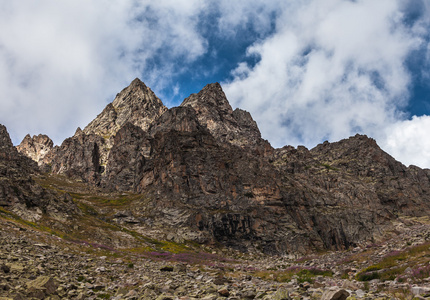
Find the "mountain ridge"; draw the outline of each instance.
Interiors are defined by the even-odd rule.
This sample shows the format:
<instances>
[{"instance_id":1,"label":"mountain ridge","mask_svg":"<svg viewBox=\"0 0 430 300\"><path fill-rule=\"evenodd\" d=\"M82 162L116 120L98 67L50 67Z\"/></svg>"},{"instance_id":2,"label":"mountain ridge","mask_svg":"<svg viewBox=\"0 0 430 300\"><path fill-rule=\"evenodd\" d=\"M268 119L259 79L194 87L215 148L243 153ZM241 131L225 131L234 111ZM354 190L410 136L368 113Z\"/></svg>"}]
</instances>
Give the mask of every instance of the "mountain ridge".
<instances>
[{"instance_id":1,"label":"mountain ridge","mask_svg":"<svg viewBox=\"0 0 430 300\"><path fill-rule=\"evenodd\" d=\"M131 84L120 92L93 121L47 153L39 163L43 171L84 182L107 191L139 193L148 201L130 212L119 210L114 213L127 215L137 221L130 226L142 232L158 232L158 236L178 241L191 240L201 243L219 243L245 251L256 248L265 253L280 254L328 249L345 249L370 241L380 239L405 217L420 217L430 213L430 170L404 166L379 148L374 140L360 134L334 143L325 142L309 150L301 146L295 148L290 146L274 149L261 135L257 125L248 112L231 107L219 83L209 84L198 93L190 95L180 106L167 109L151 90L136 78ZM18 149L31 157L40 157L39 150L31 146L35 140L27 136ZM156 220L156 229L148 221L148 217Z\"/></svg>"}]
</instances>

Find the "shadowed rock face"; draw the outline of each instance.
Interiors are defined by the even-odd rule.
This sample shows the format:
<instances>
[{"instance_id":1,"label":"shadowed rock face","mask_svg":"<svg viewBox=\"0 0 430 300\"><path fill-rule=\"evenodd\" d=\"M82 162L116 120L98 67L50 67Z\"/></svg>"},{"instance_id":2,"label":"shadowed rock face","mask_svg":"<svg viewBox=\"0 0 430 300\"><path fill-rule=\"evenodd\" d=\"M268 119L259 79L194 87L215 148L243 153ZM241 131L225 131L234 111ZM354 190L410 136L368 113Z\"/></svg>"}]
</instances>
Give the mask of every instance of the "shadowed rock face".
<instances>
[{"instance_id":1,"label":"shadowed rock face","mask_svg":"<svg viewBox=\"0 0 430 300\"><path fill-rule=\"evenodd\" d=\"M77 209L71 200L71 197L67 194L57 194L45 189L35 182L32 177L39 175L39 170L36 162L18 152L12 143L5 126L0 124L0 205L24 218L32 221L41 218L42 213L58 214L65 215L73 213L77 213Z\"/></svg>"},{"instance_id":2,"label":"shadowed rock face","mask_svg":"<svg viewBox=\"0 0 430 300\"><path fill-rule=\"evenodd\" d=\"M98 135L92 134L87 135L83 132L79 132L72 137L65 140L60 147L55 147L49 155L50 161L49 163L51 172L55 174L62 174L75 179L81 179L87 182L95 185L99 185L101 180L101 174L103 170L100 157L106 143L104 139Z\"/></svg>"},{"instance_id":3,"label":"shadowed rock face","mask_svg":"<svg viewBox=\"0 0 430 300\"><path fill-rule=\"evenodd\" d=\"M136 220L152 220L148 222L134 221L140 229L172 233L176 240L194 240L200 242L219 242L245 251L254 246L268 253L306 252L317 249L343 249L380 238L405 216L411 217L428 215L430 208L430 171L411 166L407 168L379 148L373 139L360 135L334 143L324 143L311 150L286 146L280 149L273 149L268 142L262 139L256 124L249 113L239 109L233 111L219 84L209 84L200 92L189 97L178 107L166 109L155 95L137 79L116 97L94 121L48 153L43 160L53 173L80 179L108 190L142 193L148 201L130 209L127 216Z\"/></svg>"},{"instance_id":4,"label":"shadowed rock face","mask_svg":"<svg viewBox=\"0 0 430 300\"><path fill-rule=\"evenodd\" d=\"M285 191L284 203L290 208L290 213L297 222L306 228L315 232L322 238L324 248L331 248L340 249L351 246L370 237L377 237L390 227L392 222L402 215L415 216L423 216L429 213L430 206L428 170L424 170L414 167L407 168L379 148L374 140L362 135L357 136L334 143L324 142L310 151L303 147L296 149L287 146L276 150L274 163L282 175Z\"/></svg>"},{"instance_id":5,"label":"shadowed rock face","mask_svg":"<svg viewBox=\"0 0 430 300\"><path fill-rule=\"evenodd\" d=\"M103 185L108 188L123 191L132 191L137 189L143 175L143 168L146 162L145 157L148 157L150 153L150 146L147 133L140 128L130 123L126 123L117 133L114 138L113 146L109 154L108 161L106 167L106 171L103 177Z\"/></svg>"}]
</instances>

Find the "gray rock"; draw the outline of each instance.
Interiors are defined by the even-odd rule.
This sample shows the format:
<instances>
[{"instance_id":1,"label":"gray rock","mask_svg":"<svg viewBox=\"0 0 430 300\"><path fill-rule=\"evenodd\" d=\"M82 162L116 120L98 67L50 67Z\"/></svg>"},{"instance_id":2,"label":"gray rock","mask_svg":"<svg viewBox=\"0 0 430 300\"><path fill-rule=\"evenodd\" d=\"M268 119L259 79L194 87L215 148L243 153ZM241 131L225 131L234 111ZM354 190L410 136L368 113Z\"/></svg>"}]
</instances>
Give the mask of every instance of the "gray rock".
<instances>
[{"instance_id":1,"label":"gray rock","mask_svg":"<svg viewBox=\"0 0 430 300\"><path fill-rule=\"evenodd\" d=\"M349 297L350 293L347 291L343 289L331 289L324 291L323 296L322 294L321 300L345 300Z\"/></svg>"}]
</instances>

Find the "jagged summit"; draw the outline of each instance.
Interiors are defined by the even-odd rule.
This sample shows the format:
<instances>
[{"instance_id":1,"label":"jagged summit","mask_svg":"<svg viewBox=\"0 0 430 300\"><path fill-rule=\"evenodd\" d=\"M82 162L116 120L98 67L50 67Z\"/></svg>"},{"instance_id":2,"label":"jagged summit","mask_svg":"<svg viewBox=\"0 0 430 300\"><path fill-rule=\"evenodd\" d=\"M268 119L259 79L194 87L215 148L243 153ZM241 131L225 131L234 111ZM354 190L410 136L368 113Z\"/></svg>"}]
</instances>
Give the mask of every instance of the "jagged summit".
<instances>
[{"instance_id":1,"label":"jagged summit","mask_svg":"<svg viewBox=\"0 0 430 300\"><path fill-rule=\"evenodd\" d=\"M4 149L4 150L13 148L13 145L9 135L5 126L1 124L0 125L0 149Z\"/></svg>"},{"instance_id":2,"label":"jagged summit","mask_svg":"<svg viewBox=\"0 0 430 300\"><path fill-rule=\"evenodd\" d=\"M21 153L29 157L40 164L42 163L43 159L54 147L53 142L47 135L40 134L36 136L35 134L32 138L28 133L24 138L22 142L17 146L17 150Z\"/></svg>"},{"instance_id":3,"label":"jagged summit","mask_svg":"<svg viewBox=\"0 0 430 300\"><path fill-rule=\"evenodd\" d=\"M220 84L217 82L206 85L198 94L192 94L182 102L181 106L191 106L196 110L198 114L208 113L211 109L213 113L217 112L221 118L223 116L230 116L233 112L232 108L225 95Z\"/></svg>"},{"instance_id":4,"label":"jagged summit","mask_svg":"<svg viewBox=\"0 0 430 300\"><path fill-rule=\"evenodd\" d=\"M130 85L122 90L115 98L113 102L107 105L105 109L89 124L84 128L83 133L88 134L92 133L107 138L115 135L122 126L127 122L129 122L141 128L146 131L152 122L167 110L167 109L162 102L151 89L146 86L140 79L137 78L132 81Z\"/></svg>"},{"instance_id":5,"label":"jagged summit","mask_svg":"<svg viewBox=\"0 0 430 300\"><path fill-rule=\"evenodd\" d=\"M272 148L268 142L261 139L261 134L258 128L257 124L249 113L240 109L233 110L220 84L217 82L205 86L199 93L191 95L182 102L181 107L190 106L196 111L198 119L201 124L205 125L214 137L223 143L229 143L244 148L250 148L260 153L271 152Z\"/></svg>"}]
</instances>

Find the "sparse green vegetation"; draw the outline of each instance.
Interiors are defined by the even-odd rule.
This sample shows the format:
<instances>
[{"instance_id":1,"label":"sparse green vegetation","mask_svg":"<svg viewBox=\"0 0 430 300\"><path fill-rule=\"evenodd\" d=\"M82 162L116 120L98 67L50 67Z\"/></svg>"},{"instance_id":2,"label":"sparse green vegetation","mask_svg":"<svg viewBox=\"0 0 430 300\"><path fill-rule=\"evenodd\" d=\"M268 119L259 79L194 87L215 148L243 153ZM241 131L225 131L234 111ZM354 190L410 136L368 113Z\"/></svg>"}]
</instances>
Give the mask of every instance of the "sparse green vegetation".
<instances>
[{"instance_id":1,"label":"sparse green vegetation","mask_svg":"<svg viewBox=\"0 0 430 300\"><path fill-rule=\"evenodd\" d=\"M420 276L418 274L424 270L424 268L420 268L420 265L428 265L430 258L430 243L423 243L425 244L409 247L401 251L394 251L387 254L381 259L381 261L364 269L356 275L356 279L362 281L369 281L373 279L379 279L383 281L388 280L392 280L399 278L401 282L402 280L401 276L408 267L413 271L407 276L410 278L416 277L415 279Z\"/></svg>"},{"instance_id":2,"label":"sparse green vegetation","mask_svg":"<svg viewBox=\"0 0 430 300\"><path fill-rule=\"evenodd\" d=\"M106 293L102 293L104 294L99 294L98 293L97 298L104 299L110 299L111 297L111 295Z\"/></svg>"},{"instance_id":3,"label":"sparse green vegetation","mask_svg":"<svg viewBox=\"0 0 430 300\"><path fill-rule=\"evenodd\" d=\"M279 282L287 282L291 280L296 275L298 282L302 283L306 281L312 283L315 276L319 276L332 277L333 273L329 270L323 270L315 268L308 268L296 266L280 271L272 271L268 270L264 271L259 271L255 272L255 275L265 280L273 280Z\"/></svg>"},{"instance_id":4,"label":"sparse green vegetation","mask_svg":"<svg viewBox=\"0 0 430 300\"><path fill-rule=\"evenodd\" d=\"M335 171L339 171L339 169L332 166L326 163L321 163L320 166L324 167L327 171L331 171L329 170Z\"/></svg>"}]
</instances>

